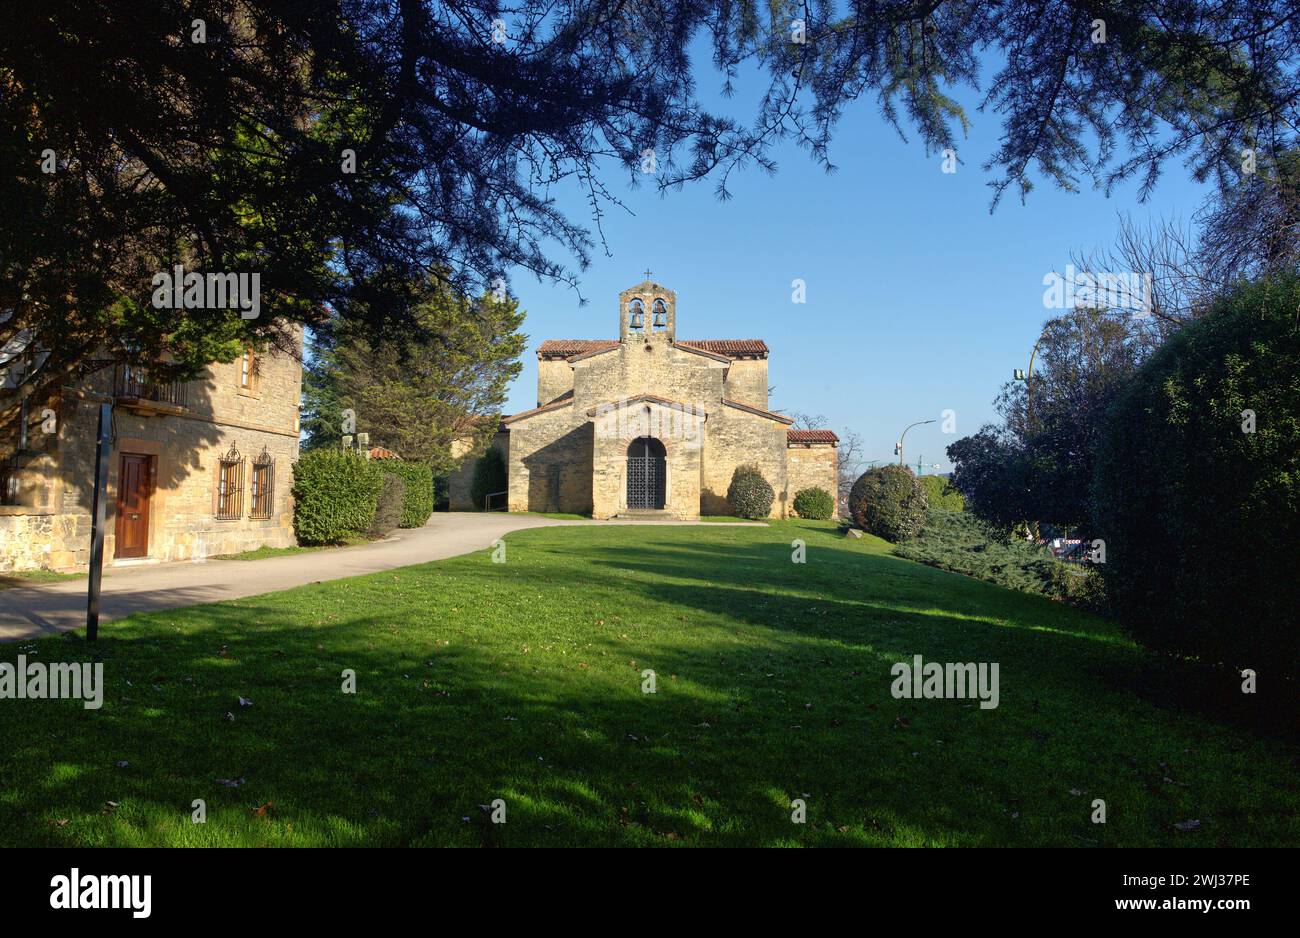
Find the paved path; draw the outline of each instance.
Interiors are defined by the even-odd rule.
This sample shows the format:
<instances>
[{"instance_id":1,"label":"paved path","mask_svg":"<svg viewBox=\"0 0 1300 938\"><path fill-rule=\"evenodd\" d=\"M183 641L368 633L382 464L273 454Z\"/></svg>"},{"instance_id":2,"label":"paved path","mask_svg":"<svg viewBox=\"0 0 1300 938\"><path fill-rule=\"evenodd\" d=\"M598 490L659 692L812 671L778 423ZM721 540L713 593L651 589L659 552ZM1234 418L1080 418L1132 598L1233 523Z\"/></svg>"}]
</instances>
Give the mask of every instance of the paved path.
<instances>
[{"instance_id":1,"label":"paved path","mask_svg":"<svg viewBox=\"0 0 1300 938\"><path fill-rule=\"evenodd\" d=\"M100 623L131 614L228 600L442 559L490 547L495 539L516 530L548 526L592 524L688 524L692 522L618 521L572 521L499 513L435 513L422 529L400 529L383 542L248 561L232 560L106 568L102 586ZM84 628L86 611L86 580L78 579L37 586L0 590L0 643Z\"/></svg>"}]
</instances>

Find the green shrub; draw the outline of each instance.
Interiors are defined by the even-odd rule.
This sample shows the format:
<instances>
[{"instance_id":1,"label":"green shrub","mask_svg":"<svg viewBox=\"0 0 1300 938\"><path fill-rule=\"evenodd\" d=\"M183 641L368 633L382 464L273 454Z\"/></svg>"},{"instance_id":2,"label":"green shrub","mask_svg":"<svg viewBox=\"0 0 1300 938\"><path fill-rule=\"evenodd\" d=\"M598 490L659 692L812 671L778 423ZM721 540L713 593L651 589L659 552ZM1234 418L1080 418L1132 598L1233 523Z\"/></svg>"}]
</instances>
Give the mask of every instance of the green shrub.
<instances>
[{"instance_id":1,"label":"green shrub","mask_svg":"<svg viewBox=\"0 0 1300 938\"><path fill-rule=\"evenodd\" d=\"M1095 536L1104 541L1107 555L1103 571L1115 615L1130 635L1149 647L1227 669L1255 669L1261 698L1269 688L1284 695L1287 682L1300 679L1300 632L1296 618L1300 603L1300 414L1300 278L1292 277L1243 285L1199 319L1170 338L1139 371L1109 412L1094 466L1093 501ZM1255 415L1254 433L1245 425L1247 409ZM1288 691L1294 705L1295 684Z\"/></svg>"},{"instance_id":2,"label":"green shrub","mask_svg":"<svg viewBox=\"0 0 1300 938\"><path fill-rule=\"evenodd\" d=\"M406 485L402 478L392 473L384 472L373 519L367 533L371 537L377 538L384 537L399 525L403 515L403 504Z\"/></svg>"},{"instance_id":3,"label":"green shrub","mask_svg":"<svg viewBox=\"0 0 1300 938\"><path fill-rule=\"evenodd\" d=\"M426 463L398 460L383 460L376 463L384 473L393 475L401 479L405 485L400 527L404 528L417 528L426 524L434 509L434 483L431 466Z\"/></svg>"},{"instance_id":4,"label":"green shrub","mask_svg":"<svg viewBox=\"0 0 1300 938\"><path fill-rule=\"evenodd\" d=\"M932 475L921 477L920 481L925 490L929 506L940 510L961 512L965 507L965 500L961 493L951 486L950 480L942 476Z\"/></svg>"},{"instance_id":5,"label":"green shrub","mask_svg":"<svg viewBox=\"0 0 1300 938\"><path fill-rule=\"evenodd\" d=\"M484 501L487 495L507 490L508 482L506 463L500 450L492 446L476 462L471 483L471 498L476 510L484 510Z\"/></svg>"},{"instance_id":6,"label":"green shrub","mask_svg":"<svg viewBox=\"0 0 1300 938\"><path fill-rule=\"evenodd\" d=\"M916 476L906 467L891 464L870 469L856 480L850 493L848 505L853 521L863 530L892 542L908 540L918 536L925 526L928 504L925 491Z\"/></svg>"},{"instance_id":7,"label":"green shrub","mask_svg":"<svg viewBox=\"0 0 1300 938\"><path fill-rule=\"evenodd\" d=\"M1046 547L996 531L972 514L931 508L924 529L919 537L895 547L896 554L928 565L980 579L1003 587L1067 602L1097 611L1105 609L1104 592L1098 571L1086 565L1057 561Z\"/></svg>"},{"instance_id":8,"label":"green shrub","mask_svg":"<svg viewBox=\"0 0 1300 938\"><path fill-rule=\"evenodd\" d=\"M769 517L775 496L774 490L755 465L742 465L735 469L728 491L727 498L733 513L738 517L752 519L761 519Z\"/></svg>"},{"instance_id":9,"label":"green shrub","mask_svg":"<svg viewBox=\"0 0 1300 938\"><path fill-rule=\"evenodd\" d=\"M355 452L341 449L319 449L303 454L293 467L294 527L299 542L305 544L339 543L367 532L372 524L383 476L370 460Z\"/></svg>"},{"instance_id":10,"label":"green shrub","mask_svg":"<svg viewBox=\"0 0 1300 938\"><path fill-rule=\"evenodd\" d=\"M797 491L793 503L794 511L802 518L816 520L827 520L833 516L835 509L834 499L825 489L818 487L812 487Z\"/></svg>"}]
</instances>

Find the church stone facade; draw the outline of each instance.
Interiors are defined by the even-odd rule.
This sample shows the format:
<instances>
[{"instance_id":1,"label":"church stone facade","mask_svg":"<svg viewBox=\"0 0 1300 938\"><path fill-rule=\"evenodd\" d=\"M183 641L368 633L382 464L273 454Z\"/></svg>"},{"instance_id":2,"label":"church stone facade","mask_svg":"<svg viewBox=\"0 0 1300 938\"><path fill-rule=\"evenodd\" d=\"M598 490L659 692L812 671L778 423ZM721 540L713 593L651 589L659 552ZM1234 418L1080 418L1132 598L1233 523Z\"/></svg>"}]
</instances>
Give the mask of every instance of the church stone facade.
<instances>
[{"instance_id":1,"label":"church stone facade","mask_svg":"<svg viewBox=\"0 0 1300 938\"><path fill-rule=\"evenodd\" d=\"M768 410L768 348L762 340L689 340L677 338L677 301L675 292L648 280L620 293L618 340L546 340L538 349L538 407L505 418L493 444L505 455L508 471L506 506L510 511L571 512L601 518L645 516L684 519L733 513L725 498L735 469L742 464L756 465L776 493L771 517L789 516L796 491L813 486L836 492L836 436L829 430L795 430L791 418ZM474 510L468 495L473 460L451 478L451 509Z\"/></svg>"}]
</instances>

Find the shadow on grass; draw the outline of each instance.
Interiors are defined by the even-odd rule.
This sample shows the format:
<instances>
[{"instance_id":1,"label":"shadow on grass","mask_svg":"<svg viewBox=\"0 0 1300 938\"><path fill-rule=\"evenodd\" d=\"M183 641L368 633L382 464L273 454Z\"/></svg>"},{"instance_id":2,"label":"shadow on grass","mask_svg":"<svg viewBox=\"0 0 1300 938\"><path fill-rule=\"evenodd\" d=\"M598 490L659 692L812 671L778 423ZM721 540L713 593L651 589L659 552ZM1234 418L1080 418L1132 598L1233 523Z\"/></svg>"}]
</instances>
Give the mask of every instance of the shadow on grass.
<instances>
[{"instance_id":1,"label":"shadow on grass","mask_svg":"<svg viewBox=\"0 0 1300 938\"><path fill-rule=\"evenodd\" d=\"M68 701L6 703L0 738L8 759L0 773L0 842L41 844L604 845L705 844L1159 844L1181 842L1172 824L1192 815L1204 821L1199 843L1285 843L1296 838L1295 786L1277 752L1187 719L1166 718L1098 681L1092 673L1138 657L1132 646L1109 640L1107 623L1074 611L865 550L825 552L815 528L807 534L808 564L790 564L786 545L730 534L719 547L643 530L635 544L604 534L595 553L578 563L574 548L592 537L578 528L511 536L511 563L491 564L488 553L229 603L153 613L109 626L101 645L39 643L44 659L97 655L106 666L105 706L94 712ZM894 700L889 691L891 661L918 653L932 660L1002 662L1002 704L989 712L961 700ZM1094 793L1113 805L1107 826L1089 822ZM488 813L495 798L505 802L507 824L491 824ZM807 801L808 824L791 823L791 801ZM207 801L207 824L190 823L193 799ZM341 693L343 670L356 672L357 694ZM1239 796L1246 777L1260 794L1247 805ZM642 693L647 668L655 671L656 693Z\"/></svg>"}]
</instances>

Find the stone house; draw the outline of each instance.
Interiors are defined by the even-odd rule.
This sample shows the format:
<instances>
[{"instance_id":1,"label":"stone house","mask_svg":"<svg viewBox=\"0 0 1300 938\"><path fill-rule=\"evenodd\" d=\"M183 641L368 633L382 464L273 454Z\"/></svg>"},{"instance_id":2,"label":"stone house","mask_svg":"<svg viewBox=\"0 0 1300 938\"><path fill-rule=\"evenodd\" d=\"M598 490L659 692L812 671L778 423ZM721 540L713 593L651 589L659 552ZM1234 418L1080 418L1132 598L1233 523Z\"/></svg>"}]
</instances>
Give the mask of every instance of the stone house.
<instances>
[{"instance_id":1,"label":"stone house","mask_svg":"<svg viewBox=\"0 0 1300 938\"><path fill-rule=\"evenodd\" d=\"M97 428L101 401L113 403L104 566L201 559L266 546L295 545L292 523L292 464L298 457L302 330L296 326L288 337L292 351L247 352L237 362L210 364L198 380L158 384L122 365L108 365L43 400L17 405L0 390L0 572L39 569L74 571L88 568Z\"/></svg>"},{"instance_id":2,"label":"stone house","mask_svg":"<svg viewBox=\"0 0 1300 938\"><path fill-rule=\"evenodd\" d=\"M538 406L505 418L491 445L501 450L508 468L507 510L574 512L600 518L620 516L660 516L681 519L731 513L725 496L738 465L756 464L776 494L771 516L787 517L797 490L813 486L836 492L838 438L829 430L792 429L792 418L768 410L768 346L759 339L678 340L676 293L648 279L619 295L619 338L615 340L547 340L538 348ZM470 459L450 479L451 510L475 510L468 493L474 460Z\"/></svg>"}]
</instances>

